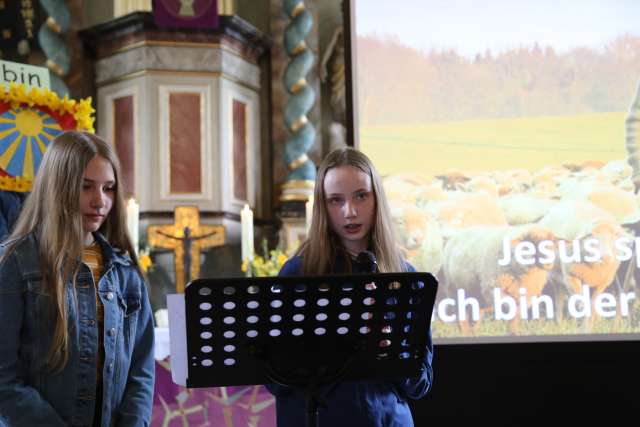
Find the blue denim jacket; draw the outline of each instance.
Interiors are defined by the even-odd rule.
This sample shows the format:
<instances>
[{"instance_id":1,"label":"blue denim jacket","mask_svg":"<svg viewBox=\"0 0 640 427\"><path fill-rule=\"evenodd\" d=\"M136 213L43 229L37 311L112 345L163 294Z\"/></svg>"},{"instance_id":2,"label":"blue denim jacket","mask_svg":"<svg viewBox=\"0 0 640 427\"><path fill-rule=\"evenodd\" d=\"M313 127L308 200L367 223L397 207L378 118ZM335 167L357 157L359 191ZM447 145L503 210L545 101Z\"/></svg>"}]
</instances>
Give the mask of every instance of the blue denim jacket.
<instances>
[{"instance_id":1,"label":"blue denim jacket","mask_svg":"<svg viewBox=\"0 0 640 427\"><path fill-rule=\"evenodd\" d=\"M45 367L52 336L50 299L42 283L42 275L35 236L28 236L20 242L13 253L0 264L0 323L2 327L2 338L0 342L0 425L17 426L90 426L94 415L96 388L96 359L98 344L94 282L89 268L83 264L78 275L74 294L71 281L67 283L67 296L70 342L69 360L62 371L53 373ZM152 315L144 280L132 265L130 258L108 244L100 234L93 233L103 249L104 273L98 284L99 295L104 307L104 349L102 426L148 426L150 422L154 383L154 336ZM0 255L7 249L4 244L0 249Z\"/></svg>"},{"instance_id":2,"label":"blue denim jacket","mask_svg":"<svg viewBox=\"0 0 640 427\"><path fill-rule=\"evenodd\" d=\"M432 342L431 331L427 336L427 345L421 375L415 378L400 378L393 380L385 380L345 382L328 387L321 387L321 392L325 392L324 398L326 406L319 406L319 425L334 427L412 427L414 423L408 402L409 399L419 399L426 395L431 387L433 379L432 361L434 348ZM306 419L304 394L299 390L274 384L267 384L267 389L276 396L277 427L304 427ZM294 276L302 273L302 258L298 256L292 258L285 263L279 273L280 276ZM335 274L345 272L343 262L338 257L334 269ZM407 271L415 271L414 267L407 263Z\"/></svg>"},{"instance_id":3,"label":"blue denim jacket","mask_svg":"<svg viewBox=\"0 0 640 427\"><path fill-rule=\"evenodd\" d=\"M0 243L9 235L14 224L18 217L27 193L23 193L1 190L0 191Z\"/></svg>"}]
</instances>

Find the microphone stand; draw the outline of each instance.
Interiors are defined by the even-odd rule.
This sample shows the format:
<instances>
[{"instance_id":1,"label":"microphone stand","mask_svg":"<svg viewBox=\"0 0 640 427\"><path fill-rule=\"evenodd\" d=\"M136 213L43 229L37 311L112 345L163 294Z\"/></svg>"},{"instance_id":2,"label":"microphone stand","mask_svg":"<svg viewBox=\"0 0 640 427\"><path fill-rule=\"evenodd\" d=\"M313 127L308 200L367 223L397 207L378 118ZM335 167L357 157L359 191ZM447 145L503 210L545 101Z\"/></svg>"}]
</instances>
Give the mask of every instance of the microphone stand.
<instances>
[{"instance_id":1,"label":"microphone stand","mask_svg":"<svg viewBox=\"0 0 640 427\"><path fill-rule=\"evenodd\" d=\"M357 256L355 260L355 264L357 269L360 273L378 273L379 269L375 255L370 251L361 251Z\"/></svg>"}]
</instances>

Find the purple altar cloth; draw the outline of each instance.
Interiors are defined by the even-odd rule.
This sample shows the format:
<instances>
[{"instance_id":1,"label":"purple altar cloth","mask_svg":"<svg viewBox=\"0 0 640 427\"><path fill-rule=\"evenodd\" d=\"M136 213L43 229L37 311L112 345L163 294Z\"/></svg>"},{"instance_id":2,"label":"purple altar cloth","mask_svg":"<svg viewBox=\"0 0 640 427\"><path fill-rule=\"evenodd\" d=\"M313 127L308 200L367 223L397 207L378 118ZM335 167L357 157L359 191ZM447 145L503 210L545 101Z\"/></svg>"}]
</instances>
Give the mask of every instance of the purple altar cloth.
<instances>
[{"instance_id":1,"label":"purple altar cloth","mask_svg":"<svg viewBox=\"0 0 640 427\"><path fill-rule=\"evenodd\" d=\"M177 385L172 381L169 363L169 357L161 361L156 361L156 377L151 427L203 426L222 427L275 427L275 399L262 385L204 388L194 388L190 389Z\"/></svg>"}]
</instances>

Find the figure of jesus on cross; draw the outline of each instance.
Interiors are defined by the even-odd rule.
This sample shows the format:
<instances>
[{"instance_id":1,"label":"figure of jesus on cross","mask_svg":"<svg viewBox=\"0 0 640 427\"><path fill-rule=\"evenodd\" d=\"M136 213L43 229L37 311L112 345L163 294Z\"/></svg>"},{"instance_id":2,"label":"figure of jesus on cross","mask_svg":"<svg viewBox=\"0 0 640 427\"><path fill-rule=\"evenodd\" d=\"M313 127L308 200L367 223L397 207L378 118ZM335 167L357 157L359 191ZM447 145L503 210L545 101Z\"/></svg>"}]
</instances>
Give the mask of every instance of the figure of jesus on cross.
<instances>
[{"instance_id":1,"label":"figure of jesus on cross","mask_svg":"<svg viewBox=\"0 0 640 427\"><path fill-rule=\"evenodd\" d=\"M223 226L213 225L200 225L198 208L190 206L175 207L174 214L174 224L168 225L152 225L148 227L148 238L150 246L173 249L175 258L176 288L177 292L182 293L186 285L192 280L199 278L200 266L200 253L202 249L223 245L225 240L225 230Z\"/></svg>"}]
</instances>

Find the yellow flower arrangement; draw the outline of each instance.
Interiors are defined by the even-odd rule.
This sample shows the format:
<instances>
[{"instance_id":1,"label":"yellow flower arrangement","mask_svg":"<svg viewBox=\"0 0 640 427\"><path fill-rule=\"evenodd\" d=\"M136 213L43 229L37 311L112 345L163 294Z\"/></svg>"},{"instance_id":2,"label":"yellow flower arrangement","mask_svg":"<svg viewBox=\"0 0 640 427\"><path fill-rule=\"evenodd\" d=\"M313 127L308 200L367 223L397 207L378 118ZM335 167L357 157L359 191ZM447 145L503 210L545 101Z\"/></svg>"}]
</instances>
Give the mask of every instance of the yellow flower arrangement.
<instances>
[{"instance_id":1,"label":"yellow flower arrangement","mask_svg":"<svg viewBox=\"0 0 640 427\"><path fill-rule=\"evenodd\" d=\"M153 262L150 255L150 249L148 246L139 250L138 259L139 266L143 274L145 274L149 271L153 269Z\"/></svg>"},{"instance_id":2,"label":"yellow flower arrangement","mask_svg":"<svg viewBox=\"0 0 640 427\"><path fill-rule=\"evenodd\" d=\"M17 110L26 106L47 109L61 117L68 116L72 117L75 124L75 129L91 132L95 132L93 125L95 119L92 115L95 111L91 104L91 96L78 102L66 96L62 99L55 93L48 89L33 88L28 91L24 84L10 83L8 86L0 82L0 104L8 105L11 110ZM31 190L33 183L31 177L17 176L0 176L0 190L20 192L27 192Z\"/></svg>"},{"instance_id":3,"label":"yellow flower arrangement","mask_svg":"<svg viewBox=\"0 0 640 427\"><path fill-rule=\"evenodd\" d=\"M91 104L92 98L90 97L77 101L69 99L67 95L62 99L54 92L48 89L32 88L28 93L24 84L9 83L8 89L4 84L0 83L0 102L9 103L12 109L17 109L22 104L26 104L31 107L35 106L46 107L61 115L68 114L72 115L77 125L77 129L87 131L92 133L96 131L93 126L95 119L92 115L95 111Z\"/></svg>"},{"instance_id":4,"label":"yellow flower arrangement","mask_svg":"<svg viewBox=\"0 0 640 427\"><path fill-rule=\"evenodd\" d=\"M253 260L250 264L247 260L243 261L241 268L242 272L247 273L248 269L250 269L251 276L258 277L276 276L289 257L289 254L285 253L282 249L278 248L269 251L267 248L267 243L266 239L263 239L262 244L262 250L263 256L255 255Z\"/></svg>"},{"instance_id":5,"label":"yellow flower arrangement","mask_svg":"<svg viewBox=\"0 0 640 427\"><path fill-rule=\"evenodd\" d=\"M17 192L29 192L34 182L30 179L19 177L4 176L0 176L0 190L12 191Z\"/></svg>"}]
</instances>

